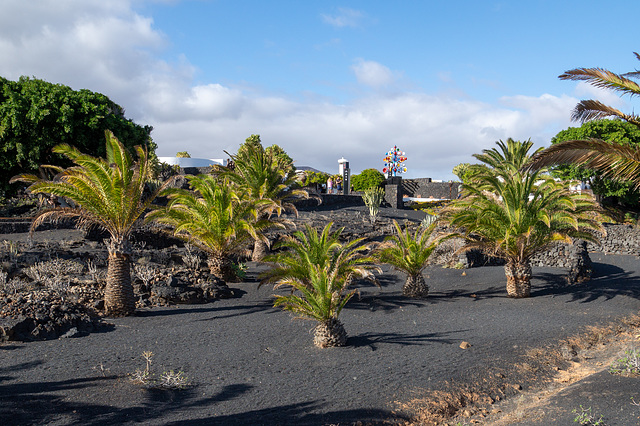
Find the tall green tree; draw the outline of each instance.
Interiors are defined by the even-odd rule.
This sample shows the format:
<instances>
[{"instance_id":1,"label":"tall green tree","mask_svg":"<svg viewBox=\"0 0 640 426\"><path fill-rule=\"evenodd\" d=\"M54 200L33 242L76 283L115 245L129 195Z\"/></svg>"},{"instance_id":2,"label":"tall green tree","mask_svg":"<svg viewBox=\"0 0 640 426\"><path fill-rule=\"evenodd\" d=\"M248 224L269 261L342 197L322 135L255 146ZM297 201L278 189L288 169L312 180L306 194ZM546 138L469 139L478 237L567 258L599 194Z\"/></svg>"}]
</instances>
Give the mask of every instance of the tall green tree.
<instances>
[{"instance_id":1,"label":"tall green tree","mask_svg":"<svg viewBox=\"0 0 640 426\"><path fill-rule=\"evenodd\" d=\"M258 135L251 135L240 148L236 155L230 155L234 165L233 169L222 167L214 167L214 173L235 185L242 196L259 206L258 219L270 221L274 227L283 227L291 222L280 218L283 212L288 211L298 214L293 201L300 198L308 198L309 194L304 190L295 188L297 177L288 165L280 151L274 149L270 151L264 149ZM268 252L268 245L263 238L255 240L252 259L259 262Z\"/></svg>"},{"instance_id":2,"label":"tall green tree","mask_svg":"<svg viewBox=\"0 0 640 426\"><path fill-rule=\"evenodd\" d=\"M571 127L558 133L550 142L554 145L566 141L595 139L623 144L636 148L640 146L640 128L630 123L620 120L596 120L587 122L578 127ZM567 180L577 180L589 183L595 195L609 197L628 205L637 205L640 198L640 192L633 189L633 183L629 181L620 181L603 178L602 173L574 164L567 164L554 167L551 171L552 176Z\"/></svg>"},{"instance_id":3,"label":"tall green tree","mask_svg":"<svg viewBox=\"0 0 640 426\"><path fill-rule=\"evenodd\" d=\"M555 144L541 152L537 153L528 166L530 170L534 170L556 164L577 164L600 172L603 178L632 182L635 189L640 191L640 148L624 142L609 141L594 138L590 139L570 140ZM564 72L559 78L565 80L585 81L593 86L613 91L623 95L635 96L640 94L640 86L636 81L640 76L639 71L622 74L617 74L602 68L580 68ZM640 128L640 118L634 113L626 114L597 100L583 100L578 103L573 112L572 116L574 120L583 122L610 117L618 118ZM640 60L640 54L634 53L637 59Z\"/></svg>"},{"instance_id":4,"label":"tall green tree","mask_svg":"<svg viewBox=\"0 0 640 426\"><path fill-rule=\"evenodd\" d=\"M119 316L132 314L135 309L135 299L130 274L131 265L130 261L131 251L129 237L138 219L149 207L157 195L170 181L159 187L148 196L145 196L145 185L151 164L147 151L141 147L136 147L137 161L133 159L125 147L112 133L106 131L106 159L94 157L80 152L77 148L64 144L54 147L54 152L64 156L73 162L75 166L64 169L58 166L50 165L42 166L56 173L54 180L46 180L34 175L25 174L16 176L11 180L30 183L28 190L33 193L44 193L62 197L72 202L73 207L57 207L41 212L35 219L31 227L32 231L46 220L62 218L75 218L79 227L96 226L107 231L111 237L108 243L108 262L107 283L105 291L105 307L108 315Z\"/></svg>"},{"instance_id":5,"label":"tall green tree","mask_svg":"<svg viewBox=\"0 0 640 426\"><path fill-rule=\"evenodd\" d=\"M505 259L505 274L507 278L507 295L516 298L529 297L531 285L531 257L556 241L570 242L573 237L593 242L596 237L588 230L602 230L598 206L590 196L570 191L566 182L557 182L550 176L538 171L530 172L524 171L530 159L531 141L520 142L509 139L505 142L497 141L498 147L473 156L484 164L472 167L470 182L462 185L462 198L454 201L440 213L440 219L460 231L456 233L467 240L466 249L479 248L491 255Z\"/></svg>"},{"instance_id":6,"label":"tall green tree","mask_svg":"<svg viewBox=\"0 0 640 426\"><path fill-rule=\"evenodd\" d=\"M74 146L82 152L90 152L99 157L104 157L106 153L104 145L100 143L106 130L112 131L115 136L123 141L125 147L130 150L139 145L148 151L151 159L155 161L155 145L150 136L152 127L138 125L125 117L123 108L111 101L107 96L87 90L74 91L70 87L46 82L42 80L22 77L17 81L11 81L0 77L0 192L14 192L18 187L9 185L10 178L20 173L35 173L41 164L47 164L65 167L72 165L64 156L52 152L53 146L65 143Z\"/></svg>"}]
</instances>

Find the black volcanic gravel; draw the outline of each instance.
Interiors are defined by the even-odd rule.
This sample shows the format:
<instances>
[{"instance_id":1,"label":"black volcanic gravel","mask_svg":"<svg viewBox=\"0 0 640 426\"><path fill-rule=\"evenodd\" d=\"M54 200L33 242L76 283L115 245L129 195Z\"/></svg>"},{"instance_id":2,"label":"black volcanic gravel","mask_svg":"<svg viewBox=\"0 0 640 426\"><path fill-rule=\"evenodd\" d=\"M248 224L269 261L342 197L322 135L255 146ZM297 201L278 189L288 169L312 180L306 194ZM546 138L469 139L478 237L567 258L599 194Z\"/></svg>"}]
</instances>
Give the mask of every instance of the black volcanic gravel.
<instances>
[{"instance_id":1,"label":"black volcanic gravel","mask_svg":"<svg viewBox=\"0 0 640 426\"><path fill-rule=\"evenodd\" d=\"M498 371L518 381L517 373L508 367L522 360L528 348L553 346L561 339L583 331L590 325L601 325L638 312L640 305L640 271L637 257L592 253L594 279L584 285L565 287L562 269L535 267L531 299L515 300L506 297L503 267L486 267L460 270L431 267L425 271L431 290L428 300L410 300L400 296L404 277L386 268L380 278L382 289L364 283L357 295L340 315L349 336L348 347L319 350L312 345L312 321L292 319L290 314L272 307L272 287L258 287L256 276L265 266L250 263L248 282L231 284L242 296L204 305L157 308L140 311L137 316L110 320L116 329L79 338L0 345L0 424L221 424L350 424L357 421L393 419L396 404L424 394L427 390L441 388L445 382L470 383ZM183 370L194 384L188 391L146 390L130 382L126 375L144 367L143 351L154 352L154 371ZM472 345L467 350L458 347L464 340Z\"/></svg>"}]
</instances>

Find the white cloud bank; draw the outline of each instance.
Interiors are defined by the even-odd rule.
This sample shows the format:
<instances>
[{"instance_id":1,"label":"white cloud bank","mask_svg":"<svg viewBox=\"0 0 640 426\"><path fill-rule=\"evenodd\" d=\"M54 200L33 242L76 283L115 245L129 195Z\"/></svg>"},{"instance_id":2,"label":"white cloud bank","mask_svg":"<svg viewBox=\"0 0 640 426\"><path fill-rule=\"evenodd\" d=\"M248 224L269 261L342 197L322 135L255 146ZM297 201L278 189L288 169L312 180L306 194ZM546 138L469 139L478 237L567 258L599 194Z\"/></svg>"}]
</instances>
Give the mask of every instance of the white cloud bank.
<instances>
[{"instance_id":1,"label":"white cloud bank","mask_svg":"<svg viewBox=\"0 0 640 426\"><path fill-rule=\"evenodd\" d=\"M539 146L546 145L553 135L569 125L569 112L578 100L568 96L511 97L502 99L498 105L421 93L416 91L390 94L375 91L348 104L322 102L304 103L281 96L260 96L216 83L193 85L192 79L194 68L185 57L171 64L157 58L167 42L165 36L153 27L153 21L134 12L127 1L39 1L9 0L4 3L0 23L0 76L14 80L24 75L69 85L75 89L86 88L103 93L125 108L128 116L141 124L154 126L153 138L159 146L158 155L169 156L186 149L195 157L221 158L224 150L234 152L249 134L260 134L265 145L276 144L282 146L299 164L337 173L337 160L342 157L348 158L354 173L366 168L382 169L382 155L396 144L407 153L408 177L430 177L438 179L453 179L451 168L461 162L473 162L472 154L493 146L497 139L531 139ZM398 75L378 62L357 59L352 68L359 82L375 89L391 85ZM326 20L338 26L352 25L345 17L357 18L357 14L343 10L341 16Z\"/></svg>"}]
</instances>

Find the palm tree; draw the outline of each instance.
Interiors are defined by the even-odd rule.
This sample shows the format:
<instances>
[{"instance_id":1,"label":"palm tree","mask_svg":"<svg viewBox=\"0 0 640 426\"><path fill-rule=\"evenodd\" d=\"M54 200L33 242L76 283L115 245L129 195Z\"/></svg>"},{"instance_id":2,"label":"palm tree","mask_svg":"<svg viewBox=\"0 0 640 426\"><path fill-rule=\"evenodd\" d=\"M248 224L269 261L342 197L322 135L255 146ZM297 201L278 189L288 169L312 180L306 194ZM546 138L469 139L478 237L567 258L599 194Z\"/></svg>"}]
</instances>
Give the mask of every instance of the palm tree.
<instances>
[{"instance_id":1,"label":"palm tree","mask_svg":"<svg viewBox=\"0 0 640 426\"><path fill-rule=\"evenodd\" d=\"M315 330L314 344L320 347L343 346L346 342L346 333L342 324L338 319L339 313L356 290L346 292L355 277L368 279L377 283L372 272L381 270L373 262L373 257L364 254L369 248L361 238L344 243L338 241L343 228L331 233L332 223L328 223L320 234L316 229L306 225L306 233L298 231L277 246L284 249L284 251L268 256L266 260L276 262L276 266L263 275L263 282L276 282L275 288L288 285L293 289L290 295L277 295L275 304L306 318L317 320L319 323ZM294 293L297 289L299 294Z\"/></svg>"},{"instance_id":2,"label":"palm tree","mask_svg":"<svg viewBox=\"0 0 640 426\"><path fill-rule=\"evenodd\" d=\"M398 223L394 219L393 223L396 231L396 235L388 236L385 240L385 244L382 245L378 254L378 259L382 262L393 266L394 268L407 274L407 278L402 290L404 296L419 298L427 297L429 291L429 287L426 283L422 273L427 264L430 256L441 240L431 238L436 225L435 222L427 227L419 227L412 236L408 229L403 231Z\"/></svg>"},{"instance_id":3,"label":"palm tree","mask_svg":"<svg viewBox=\"0 0 640 426\"><path fill-rule=\"evenodd\" d=\"M308 198L309 194L304 190L294 188L297 177L273 152L267 152L259 142L259 138L254 137L249 139L252 144L241 149L237 155L230 155L234 165L233 169L218 167L213 170L222 179L227 179L238 187L238 192L250 200L258 202L260 206L258 218L262 220L267 219L276 227L283 227L292 223L290 221L279 219L283 211L289 211L297 214L297 210L291 201L300 198ZM255 240L254 249L252 260L261 261L268 251L268 240L261 238Z\"/></svg>"},{"instance_id":4,"label":"palm tree","mask_svg":"<svg viewBox=\"0 0 640 426\"><path fill-rule=\"evenodd\" d=\"M296 313L302 317L315 320L319 323L316 327L314 333L314 344L321 348L341 346L345 346L347 339L347 334L342 323L337 317L351 297L355 294L356 290L346 291L347 281L339 278L338 270L332 262L324 267L317 265L311 265L308 271L308 280L302 280L298 278L289 278L281 280L276 284L275 288L287 285L300 291L300 295L293 293L286 295L276 295L274 306L281 306L286 310Z\"/></svg>"},{"instance_id":5,"label":"palm tree","mask_svg":"<svg viewBox=\"0 0 640 426\"><path fill-rule=\"evenodd\" d=\"M145 220L168 224L174 228L173 234L204 250L209 256L210 273L226 281L236 278L232 266L231 256L242 251L250 240L264 238L262 232L268 225L268 221L256 219L260 206L240 197L227 182L219 182L214 176L201 174L196 176L187 176L192 191L179 188L168 188L160 194L167 196L169 201L166 207L155 210L146 215Z\"/></svg>"},{"instance_id":6,"label":"palm tree","mask_svg":"<svg viewBox=\"0 0 640 426\"><path fill-rule=\"evenodd\" d=\"M528 166L529 170L535 170L555 164L564 164L573 163L602 172L603 176L612 179L622 181L628 180L634 183L635 189L640 189L640 148L630 146L616 142L597 139L562 141L536 154ZM622 95L640 95L640 86L633 79L640 77L639 71L622 74L617 74L601 68L579 68L564 72L559 78L565 80L572 80L585 81L596 87L612 90L618 92ZM583 100L578 103L572 114L572 120L583 122L611 117L619 118L640 127L640 117L634 114L625 114L618 110L595 100ZM635 57L640 60L640 55L634 52Z\"/></svg>"},{"instance_id":7,"label":"palm tree","mask_svg":"<svg viewBox=\"0 0 640 426\"><path fill-rule=\"evenodd\" d=\"M507 278L507 292L510 297L521 298L530 296L531 265L530 260L533 255L557 241L571 242L572 237L594 242L595 236L587 230L602 231L598 206L589 195L571 192L565 183L556 181L540 171L530 172L523 171L530 157L528 153L533 144L529 141L521 142L508 139L506 143L498 141L499 150L495 148L473 156L485 164L473 167L469 184L463 184L463 198L455 201L440 213L443 220L460 231L452 234L464 237L467 241L466 250L478 248L505 260L505 274Z\"/></svg>"},{"instance_id":8,"label":"palm tree","mask_svg":"<svg viewBox=\"0 0 640 426\"><path fill-rule=\"evenodd\" d=\"M109 254L108 263L107 284L105 290L105 307L108 314L114 316L131 315L135 310L135 298L130 275L130 259L131 251L129 237L137 220L151 204L157 195L169 182L157 188L147 198L143 195L147 178L150 174L151 163L147 151L136 146L138 161L134 162L131 156L119 140L109 131L105 131L107 159L97 158L82 153L70 145L62 144L54 147L53 152L66 156L77 165L65 169L55 166L46 165L41 167L58 173L53 180L46 180L33 175L18 175L11 180L31 183L28 189L33 193L47 193L70 200L75 207L56 207L44 211L36 217L31 228L32 232L44 221L65 218L76 218L78 227L97 226L107 231L111 235L107 245Z\"/></svg>"}]
</instances>

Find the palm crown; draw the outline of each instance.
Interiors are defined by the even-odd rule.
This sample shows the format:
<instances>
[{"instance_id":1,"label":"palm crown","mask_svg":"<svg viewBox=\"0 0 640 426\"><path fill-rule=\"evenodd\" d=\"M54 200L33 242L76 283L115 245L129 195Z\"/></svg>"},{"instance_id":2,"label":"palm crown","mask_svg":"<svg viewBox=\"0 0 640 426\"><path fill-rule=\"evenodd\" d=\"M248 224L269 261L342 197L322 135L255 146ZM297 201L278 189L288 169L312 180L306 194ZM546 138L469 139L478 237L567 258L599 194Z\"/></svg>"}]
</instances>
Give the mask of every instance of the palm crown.
<instances>
[{"instance_id":1,"label":"palm crown","mask_svg":"<svg viewBox=\"0 0 640 426\"><path fill-rule=\"evenodd\" d=\"M399 224L394 219L393 223L397 235L386 236L385 243L381 248L378 256L381 261L390 265L406 273L410 276L415 277L422 273L434 249L436 248L439 241L431 238L436 224L432 223L428 228L418 227L412 235L409 229L402 230Z\"/></svg>"},{"instance_id":2,"label":"palm crown","mask_svg":"<svg viewBox=\"0 0 640 426\"><path fill-rule=\"evenodd\" d=\"M340 243L340 237L344 228L340 228L333 232L330 231L334 223L328 223L320 233L314 228L305 223L305 232L296 231L290 236L285 237L284 241L277 243L275 247L284 251L268 256L265 260L275 263L274 267L262 274L263 282L275 282L290 279L297 279L301 282L310 282L310 266L314 265L323 268L331 264L337 269L336 279L349 283L353 277L359 277L376 281L372 272L380 269L373 264L374 258L363 253L369 250L368 246L363 244L364 238L355 239L344 243Z\"/></svg>"}]
</instances>

